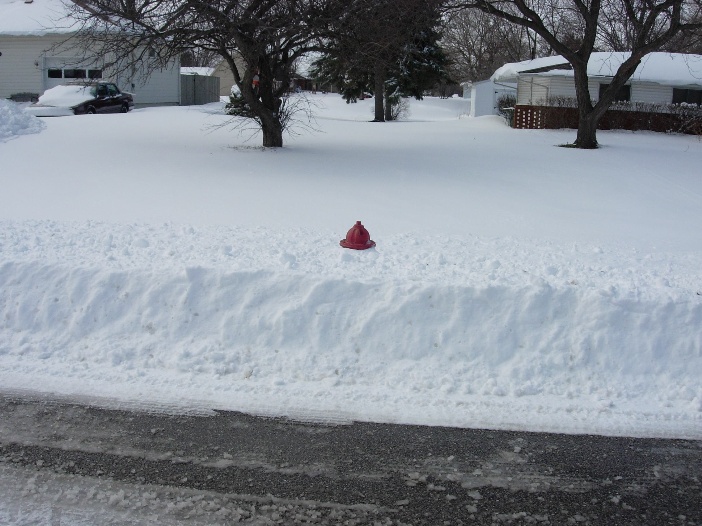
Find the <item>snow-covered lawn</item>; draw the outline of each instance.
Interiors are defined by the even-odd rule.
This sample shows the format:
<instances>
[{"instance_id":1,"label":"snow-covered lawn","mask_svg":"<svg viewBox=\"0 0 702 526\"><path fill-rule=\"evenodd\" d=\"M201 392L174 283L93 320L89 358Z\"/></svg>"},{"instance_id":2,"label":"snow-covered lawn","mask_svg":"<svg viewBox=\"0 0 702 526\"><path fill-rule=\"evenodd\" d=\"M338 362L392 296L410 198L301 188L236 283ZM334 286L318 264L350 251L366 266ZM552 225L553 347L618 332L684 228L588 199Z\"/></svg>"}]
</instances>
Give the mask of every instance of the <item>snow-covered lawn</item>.
<instances>
[{"instance_id":1,"label":"snow-covered lawn","mask_svg":"<svg viewBox=\"0 0 702 526\"><path fill-rule=\"evenodd\" d=\"M556 146L574 140L574 131L513 131L498 118L459 118L467 110L462 99L413 101L409 121L381 124L370 122L372 100L348 105L332 94L311 96L316 106L315 131L288 138L285 149L261 150L259 137L228 127L220 106L139 109L127 114L38 119L24 115L11 102L0 103L0 391L40 391L104 405L174 411L236 410L326 421L368 420L473 427L702 438L702 142L699 138L648 133L599 132L602 149L584 152ZM357 220L362 220L378 247L360 252L340 248L339 241Z\"/></svg>"}]
</instances>

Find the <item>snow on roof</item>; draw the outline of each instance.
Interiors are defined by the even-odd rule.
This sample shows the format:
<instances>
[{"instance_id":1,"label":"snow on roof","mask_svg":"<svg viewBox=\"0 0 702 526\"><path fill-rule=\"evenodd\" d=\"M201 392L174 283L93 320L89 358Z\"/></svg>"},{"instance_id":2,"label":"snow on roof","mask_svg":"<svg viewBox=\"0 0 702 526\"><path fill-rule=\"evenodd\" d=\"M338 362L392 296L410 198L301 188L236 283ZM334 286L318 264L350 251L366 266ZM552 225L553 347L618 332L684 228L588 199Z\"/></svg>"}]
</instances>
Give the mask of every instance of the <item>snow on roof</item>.
<instances>
[{"instance_id":1,"label":"snow on roof","mask_svg":"<svg viewBox=\"0 0 702 526\"><path fill-rule=\"evenodd\" d=\"M698 85L702 87L702 55L655 52L645 56L632 77L634 81L655 83L676 86ZM567 61L561 56L554 56L507 64L495 71L491 78L494 81L515 81L520 74L534 73L544 76L573 76L572 72ZM588 75L592 77L602 76L609 77L613 76L619 66L630 54L626 52L597 52L592 54L588 66Z\"/></svg>"},{"instance_id":2,"label":"snow on roof","mask_svg":"<svg viewBox=\"0 0 702 526\"><path fill-rule=\"evenodd\" d=\"M527 70L538 69L546 67L552 67L563 64L567 64L567 61L561 56L551 56L536 59L506 64L496 70L490 78L493 81L516 81L519 74Z\"/></svg>"},{"instance_id":3,"label":"snow on roof","mask_svg":"<svg viewBox=\"0 0 702 526\"><path fill-rule=\"evenodd\" d=\"M184 75L191 75L210 76L213 74L216 68L212 67L180 67L180 73Z\"/></svg>"},{"instance_id":4,"label":"snow on roof","mask_svg":"<svg viewBox=\"0 0 702 526\"><path fill-rule=\"evenodd\" d=\"M52 34L57 33L67 33L77 29L76 23L67 17L67 0L34 0L28 3L23 0L0 0L0 35L15 35L19 36Z\"/></svg>"}]
</instances>

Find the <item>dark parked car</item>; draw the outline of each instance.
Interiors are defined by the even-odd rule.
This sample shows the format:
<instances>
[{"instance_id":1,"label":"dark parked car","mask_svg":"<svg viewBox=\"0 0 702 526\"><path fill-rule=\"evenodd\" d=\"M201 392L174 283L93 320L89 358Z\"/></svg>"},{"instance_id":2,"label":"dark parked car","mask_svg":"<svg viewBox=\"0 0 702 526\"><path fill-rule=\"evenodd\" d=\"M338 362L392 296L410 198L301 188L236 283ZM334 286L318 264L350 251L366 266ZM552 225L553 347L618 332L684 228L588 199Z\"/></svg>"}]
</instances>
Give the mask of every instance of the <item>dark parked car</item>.
<instances>
[{"instance_id":1,"label":"dark parked car","mask_svg":"<svg viewBox=\"0 0 702 526\"><path fill-rule=\"evenodd\" d=\"M27 107L25 111L38 116L51 116L105 113L128 112L134 105L132 94L120 91L115 83L99 81L100 82L70 84L57 86L48 90L40 96L37 103Z\"/></svg>"}]
</instances>

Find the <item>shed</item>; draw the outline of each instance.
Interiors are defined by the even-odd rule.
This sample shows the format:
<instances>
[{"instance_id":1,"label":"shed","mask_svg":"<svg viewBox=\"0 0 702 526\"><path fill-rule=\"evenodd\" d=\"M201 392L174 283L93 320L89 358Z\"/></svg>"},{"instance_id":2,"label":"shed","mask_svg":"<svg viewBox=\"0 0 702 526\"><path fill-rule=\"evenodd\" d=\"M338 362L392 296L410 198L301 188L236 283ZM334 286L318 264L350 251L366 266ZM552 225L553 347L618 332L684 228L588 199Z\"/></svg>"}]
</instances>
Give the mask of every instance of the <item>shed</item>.
<instances>
[{"instance_id":1,"label":"shed","mask_svg":"<svg viewBox=\"0 0 702 526\"><path fill-rule=\"evenodd\" d=\"M181 67L181 105L199 105L220 101L220 78L211 75L215 68L207 67Z\"/></svg>"},{"instance_id":2,"label":"shed","mask_svg":"<svg viewBox=\"0 0 702 526\"><path fill-rule=\"evenodd\" d=\"M498 83L488 80L472 83L470 94L471 104L470 117L477 117L487 115L498 115L498 101L501 96L508 95L515 96L517 87L515 83Z\"/></svg>"}]
</instances>

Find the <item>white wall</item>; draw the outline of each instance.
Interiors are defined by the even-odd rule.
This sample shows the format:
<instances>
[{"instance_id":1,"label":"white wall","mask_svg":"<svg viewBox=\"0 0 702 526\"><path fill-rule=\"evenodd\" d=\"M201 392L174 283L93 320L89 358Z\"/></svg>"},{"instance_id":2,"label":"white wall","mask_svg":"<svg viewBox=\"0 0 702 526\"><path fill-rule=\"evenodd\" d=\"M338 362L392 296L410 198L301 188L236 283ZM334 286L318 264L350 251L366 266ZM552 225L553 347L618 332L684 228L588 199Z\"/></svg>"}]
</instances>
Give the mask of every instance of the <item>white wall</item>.
<instances>
[{"instance_id":1,"label":"white wall","mask_svg":"<svg viewBox=\"0 0 702 526\"><path fill-rule=\"evenodd\" d=\"M562 97L575 99L576 97L575 82L573 77L563 76L555 76L551 77L547 77L543 79L539 79L540 84L542 80L548 80L548 97ZM588 88L592 100L598 100L599 96L599 86L602 81L603 80L590 78L588 82Z\"/></svg>"},{"instance_id":2,"label":"white wall","mask_svg":"<svg viewBox=\"0 0 702 526\"><path fill-rule=\"evenodd\" d=\"M521 75L519 78L517 92L517 104L522 105L536 105L547 100L550 92L550 77L538 77L531 75Z\"/></svg>"},{"instance_id":3,"label":"white wall","mask_svg":"<svg viewBox=\"0 0 702 526\"><path fill-rule=\"evenodd\" d=\"M497 101L501 95L505 94L510 95L516 95L516 90L503 85L496 84L489 80L474 83L471 88L471 105L470 116L475 117L486 115L492 115L497 114Z\"/></svg>"},{"instance_id":4,"label":"white wall","mask_svg":"<svg viewBox=\"0 0 702 526\"><path fill-rule=\"evenodd\" d=\"M8 98L13 94L26 92L40 94L44 92L44 51L59 41L59 37L9 36L0 35L0 87L0 98Z\"/></svg>"}]
</instances>

